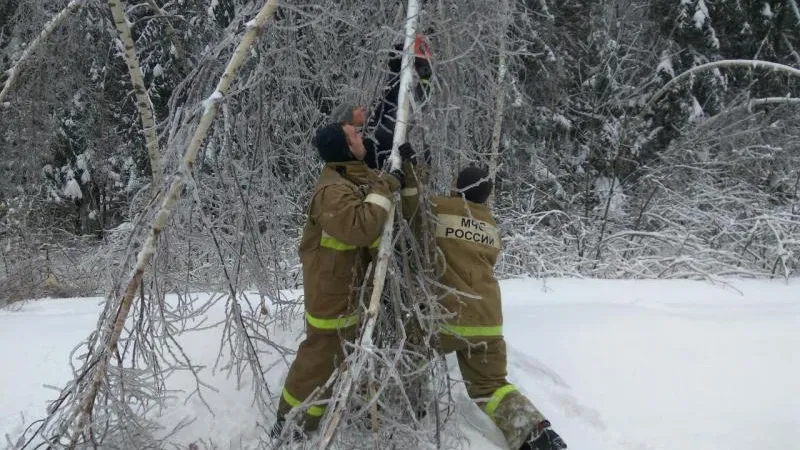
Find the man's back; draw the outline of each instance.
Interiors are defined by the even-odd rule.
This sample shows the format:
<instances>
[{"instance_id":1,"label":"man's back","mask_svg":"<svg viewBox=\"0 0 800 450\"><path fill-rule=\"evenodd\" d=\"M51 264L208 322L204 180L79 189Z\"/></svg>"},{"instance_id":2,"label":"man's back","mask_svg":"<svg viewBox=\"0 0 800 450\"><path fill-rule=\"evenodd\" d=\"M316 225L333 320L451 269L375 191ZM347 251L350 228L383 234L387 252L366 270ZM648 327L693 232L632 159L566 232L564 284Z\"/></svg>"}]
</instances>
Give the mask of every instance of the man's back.
<instances>
[{"instance_id":1,"label":"man's back","mask_svg":"<svg viewBox=\"0 0 800 450\"><path fill-rule=\"evenodd\" d=\"M494 267L500 251L501 245L496 223L486 205L470 202L458 197L433 197L431 201L436 218L436 243L446 263L440 282L447 287L459 291L449 293L440 301L445 308L456 316L448 321L453 327L456 334L481 333L475 335L499 335L502 322L501 296L498 282L494 276Z\"/></svg>"}]
</instances>

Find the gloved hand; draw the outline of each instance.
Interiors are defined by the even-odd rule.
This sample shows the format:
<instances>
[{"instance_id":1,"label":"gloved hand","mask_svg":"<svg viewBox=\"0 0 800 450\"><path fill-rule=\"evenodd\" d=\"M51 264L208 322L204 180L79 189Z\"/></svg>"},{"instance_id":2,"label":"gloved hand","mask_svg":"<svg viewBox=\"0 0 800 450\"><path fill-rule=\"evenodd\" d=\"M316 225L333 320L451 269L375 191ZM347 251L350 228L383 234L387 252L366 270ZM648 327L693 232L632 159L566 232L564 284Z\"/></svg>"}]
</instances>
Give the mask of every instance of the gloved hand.
<instances>
[{"instance_id":1,"label":"gloved hand","mask_svg":"<svg viewBox=\"0 0 800 450\"><path fill-rule=\"evenodd\" d=\"M399 181L400 185L400 189L402 189L405 185L405 177L403 171L399 169L394 169L389 172L389 176L390 175L394 177Z\"/></svg>"},{"instance_id":2,"label":"gloved hand","mask_svg":"<svg viewBox=\"0 0 800 450\"><path fill-rule=\"evenodd\" d=\"M415 69L421 81L425 81L429 80L432 76L433 72L429 61L426 57L416 56L414 63Z\"/></svg>"},{"instance_id":3,"label":"gloved hand","mask_svg":"<svg viewBox=\"0 0 800 450\"><path fill-rule=\"evenodd\" d=\"M388 66L391 72L395 74L399 74L401 69L403 50L403 44L399 43L394 46L392 51L390 49L389 55Z\"/></svg>"},{"instance_id":4,"label":"gloved hand","mask_svg":"<svg viewBox=\"0 0 800 450\"><path fill-rule=\"evenodd\" d=\"M425 164L429 166L432 164L432 155L431 150L429 145L425 144L423 144L423 156Z\"/></svg>"},{"instance_id":5,"label":"gloved hand","mask_svg":"<svg viewBox=\"0 0 800 450\"><path fill-rule=\"evenodd\" d=\"M419 48L415 50L414 68L420 79L426 81L430 79L433 73L430 61L430 52L427 48L427 44L424 44L425 48ZM400 43L395 45L389 53L388 67L392 73L399 74L401 69L402 62L402 58L404 50L403 43ZM414 45L418 45L416 41Z\"/></svg>"},{"instance_id":6,"label":"gloved hand","mask_svg":"<svg viewBox=\"0 0 800 450\"><path fill-rule=\"evenodd\" d=\"M410 143L407 142L400 145L398 149L400 155L403 162L407 162L416 163L416 153Z\"/></svg>"}]
</instances>

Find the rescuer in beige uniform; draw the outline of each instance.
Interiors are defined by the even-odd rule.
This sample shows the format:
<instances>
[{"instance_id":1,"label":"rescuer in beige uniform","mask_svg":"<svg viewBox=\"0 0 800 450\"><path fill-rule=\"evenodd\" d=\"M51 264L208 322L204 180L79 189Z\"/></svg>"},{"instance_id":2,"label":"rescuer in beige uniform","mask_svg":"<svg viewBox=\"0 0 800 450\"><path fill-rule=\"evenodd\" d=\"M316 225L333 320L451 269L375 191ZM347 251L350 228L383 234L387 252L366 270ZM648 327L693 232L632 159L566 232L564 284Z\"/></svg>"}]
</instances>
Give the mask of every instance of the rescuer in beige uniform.
<instances>
[{"instance_id":1,"label":"rescuer in beige uniform","mask_svg":"<svg viewBox=\"0 0 800 450\"><path fill-rule=\"evenodd\" d=\"M444 262L439 279L441 284L451 289L444 293L439 303L453 316L440 325L440 349L446 353L455 351L468 393L501 430L512 449L555 450L567 447L539 410L506 379L507 371L506 348L502 330L503 323L500 288L493 272L501 247L497 225L489 209L485 203L493 189L487 171L476 167L466 167L459 174L450 197L439 196L431 198L432 209L436 217L435 229L436 243Z\"/></svg>"},{"instance_id":2,"label":"rescuer in beige uniform","mask_svg":"<svg viewBox=\"0 0 800 450\"><path fill-rule=\"evenodd\" d=\"M371 258L371 251L377 249L382 229L389 216L392 200L392 193L402 187L404 175L399 170L380 177L362 161L366 153L361 136L351 124L333 123L317 130L314 143L322 159L326 162L314 191L303 232L299 252L303 268L306 338L300 345L295 359L290 368L281 396L276 423L271 433L274 438L280 435L289 411L302 403L318 388L323 386L344 357L342 339L354 340L359 320L357 290L364 280L366 270ZM324 406L312 405L295 417L308 431L316 429L325 410ZM324 401L330 393L323 392L315 399Z\"/></svg>"}]
</instances>

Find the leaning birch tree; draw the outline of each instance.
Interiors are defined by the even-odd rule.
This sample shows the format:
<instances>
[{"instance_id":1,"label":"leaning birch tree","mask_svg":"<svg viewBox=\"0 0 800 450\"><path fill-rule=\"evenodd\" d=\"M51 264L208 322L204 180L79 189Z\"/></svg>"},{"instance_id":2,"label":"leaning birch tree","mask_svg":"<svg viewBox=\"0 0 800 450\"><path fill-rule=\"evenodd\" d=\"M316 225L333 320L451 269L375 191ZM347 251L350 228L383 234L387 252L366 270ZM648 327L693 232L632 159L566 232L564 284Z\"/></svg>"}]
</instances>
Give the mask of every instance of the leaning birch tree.
<instances>
[{"instance_id":1,"label":"leaning birch tree","mask_svg":"<svg viewBox=\"0 0 800 450\"><path fill-rule=\"evenodd\" d=\"M500 42L498 60L498 66L496 90L496 98L491 143L488 156L488 168L490 179L494 185L498 166L498 161L500 158L500 146L502 134L502 125L505 108L505 101L506 93L504 87L504 83L507 71L507 38L504 26L504 32L499 36ZM506 17L510 17L511 13L509 2L506 0L502 3L501 9ZM493 191L487 201L487 205L493 205L495 196Z\"/></svg>"},{"instance_id":2,"label":"leaning birch tree","mask_svg":"<svg viewBox=\"0 0 800 450\"><path fill-rule=\"evenodd\" d=\"M192 136L177 172L173 175L171 183L150 226L148 235L139 252L132 272L120 298L109 300L107 310L111 304L114 311L99 329L100 336L73 384L66 389L50 413L53 417L46 419L44 425L55 421L51 436L43 436L53 447L73 449L82 442L96 442L102 439L102 427L93 423L93 413L100 391L107 383L109 364L118 352L117 346L124 329L136 295L142 288L142 279L156 252L159 238L168 223L172 211L183 190L193 177L192 172L196 159L219 108L230 88L251 47L267 20L273 16L277 8L277 0L267 0L253 19L247 23L246 29L214 91L204 102L204 111ZM67 398L71 398L73 402L67 402Z\"/></svg>"},{"instance_id":3,"label":"leaning birch tree","mask_svg":"<svg viewBox=\"0 0 800 450\"><path fill-rule=\"evenodd\" d=\"M136 105L142 124L142 130L145 136L145 143L150 163L152 177L151 182L151 195L159 191L162 183L163 173L158 145L158 139L152 102L148 94L139 60L131 33L131 23L126 19L123 0L109 0L108 4L120 39L124 56L129 72L131 81L136 99Z\"/></svg>"},{"instance_id":4,"label":"leaning birch tree","mask_svg":"<svg viewBox=\"0 0 800 450\"><path fill-rule=\"evenodd\" d=\"M404 51L402 59L397 113L390 159L391 170L399 170L401 163L398 148L406 139L409 116L413 63L413 47L420 8L417 0L408 0L404 30ZM389 212L389 217L382 232L369 303L365 314L366 322L362 329L358 347L364 349L374 348L373 335L377 323L389 260L392 254L393 239L396 209L393 205ZM349 396L359 378L368 358L363 352L357 352L353 361L349 364L334 394L334 402L331 408L333 413L324 423L320 448L327 448L336 434ZM395 194L395 205L398 200Z\"/></svg>"}]
</instances>

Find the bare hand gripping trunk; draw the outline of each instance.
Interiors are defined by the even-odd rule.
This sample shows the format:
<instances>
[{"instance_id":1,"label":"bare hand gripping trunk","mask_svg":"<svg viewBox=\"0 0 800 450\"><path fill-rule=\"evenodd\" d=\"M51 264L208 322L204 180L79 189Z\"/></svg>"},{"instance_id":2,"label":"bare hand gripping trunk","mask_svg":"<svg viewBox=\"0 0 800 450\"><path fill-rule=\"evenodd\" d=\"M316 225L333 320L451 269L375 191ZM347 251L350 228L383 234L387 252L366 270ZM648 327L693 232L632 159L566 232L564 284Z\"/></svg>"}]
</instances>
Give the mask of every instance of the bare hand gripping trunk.
<instances>
[{"instance_id":1,"label":"bare hand gripping trunk","mask_svg":"<svg viewBox=\"0 0 800 450\"><path fill-rule=\"evenodd\" d=\"M158 147L158 141L155 124L153 106L144 84L143 75L131 34L130 24L125 17L122 0L109 0L108 3L124 49L124 56L130 75L136 98L137 109L140 115L148 154L150 162L152 178L151 185L151 193L157 192L161 187L163 175Z\"/></svg>"},{"instance_id":2,"label":"bare hand gripping trunk","mask_svg":"<svg viewBox=\"0 0 800 450\"><path fill-rule=\"evenodd\" d=\"M148 237L139 254L136 263L117 311L113 328L105 331L107 335L103 341L103 349L98 352L97 361L91 373L91 379L81 399L64 442L59 446L71 449L75 448L85 431L92 412L99 388L105 378L110 359L114 353L128 315L145 270L155 253L158 237L166 225L172 209L191 174L192 167L203 142L218 110L218 103L228 91L242 64L250 47L259 33L259 29L275 13L278 4L277 0L268 0L254 19L247 23L247 30L232 57L213 94L206 100L205 111L185 153L182 163L162 201L161 207L152 223Z\"/></svg>"}]
</instances>

